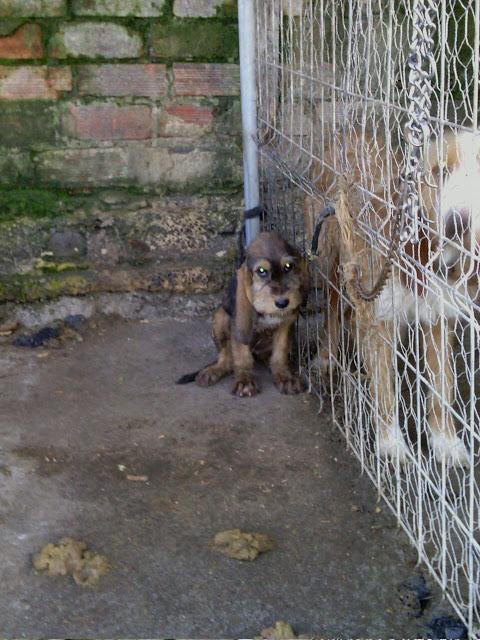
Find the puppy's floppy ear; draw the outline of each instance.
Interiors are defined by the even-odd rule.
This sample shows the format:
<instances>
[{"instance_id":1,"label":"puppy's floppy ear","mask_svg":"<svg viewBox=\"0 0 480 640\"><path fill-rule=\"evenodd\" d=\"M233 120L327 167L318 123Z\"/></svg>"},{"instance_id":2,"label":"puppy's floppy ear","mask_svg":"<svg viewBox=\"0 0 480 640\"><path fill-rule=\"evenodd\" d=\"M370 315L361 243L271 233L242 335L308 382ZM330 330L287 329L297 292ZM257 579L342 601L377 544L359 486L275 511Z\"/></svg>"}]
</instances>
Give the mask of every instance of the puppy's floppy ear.
<instances>
[{"instance_id":1,"label":"puppy's floppy ear","mask_svg":"<svg viewBox=\"0 0 480 640\"><path fill-rule=\"evenodd\" d=\"M237 271L237 283L235 303L234 330L234 337L240 343L248 345L252 340L255 316L255 311L251 302L252 296L251 292L252 280L251 274L245 262Z\"/></svg>"},{"instance_id":2,"label":"puppy's floppy ear","mask_svg":"<svg viewBox=\"0 0 480 640\"><path fill-rule=\"evenodd\" d=\"M302 296L302 305L306 305L310 289L310 278L307 259L301 258L300 263L301 290Z\"/></svg>"}]
</instances>

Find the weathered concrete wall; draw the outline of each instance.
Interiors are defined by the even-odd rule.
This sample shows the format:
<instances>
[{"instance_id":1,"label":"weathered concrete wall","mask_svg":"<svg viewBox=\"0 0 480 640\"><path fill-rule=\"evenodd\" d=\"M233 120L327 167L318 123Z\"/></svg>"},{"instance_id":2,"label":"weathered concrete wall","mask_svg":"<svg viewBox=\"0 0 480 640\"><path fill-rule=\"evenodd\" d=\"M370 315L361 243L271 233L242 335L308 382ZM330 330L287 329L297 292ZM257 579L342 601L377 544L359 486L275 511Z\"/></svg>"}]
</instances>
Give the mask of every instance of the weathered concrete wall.
<instances>
[{"instance_id":1,"label":"weathered concrete wall","mask_svg":"<svg viewBox=\"0 0 480 640\"><path fill-rule=\"evenodd\" d=\"M221 289L231 257L236 220L240 208L241 152L236 4L234 0L0 0L0 301L34 301L64 294L143 289L182 292L209 292Z\"/></svg>"}]
</instances>

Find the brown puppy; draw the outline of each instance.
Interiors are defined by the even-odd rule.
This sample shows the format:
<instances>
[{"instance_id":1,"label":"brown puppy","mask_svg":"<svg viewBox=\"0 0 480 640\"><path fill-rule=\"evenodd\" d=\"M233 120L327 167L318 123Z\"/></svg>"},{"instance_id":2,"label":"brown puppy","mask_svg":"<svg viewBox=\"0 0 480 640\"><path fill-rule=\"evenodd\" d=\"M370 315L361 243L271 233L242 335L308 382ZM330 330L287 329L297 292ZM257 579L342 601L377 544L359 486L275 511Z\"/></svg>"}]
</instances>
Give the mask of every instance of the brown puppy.
<instances>
[{"instance_id":1,"label":"brown puppy","mask_svg":"<svg viewBox=\"0 0 480 640\"><path fill-rule=\"evenodd\" d=\"M303 382L290 371L288 363L291 327L298 316L300 306L308 294L308 273L306 264L295 249L274 232L260 234L248 248L245 261L237 271L224 297L223 303L215 312L213 322L213 338L218 351L217 361L207 366L197 373L185 376L177 382L184 383L194 380L200 386L204 387L213 385L230 373L234 372L234 383L232 393L241 397L253 397L260 391L254 376L254 356L264 359L268 357L274 383L281 393L294 394L302 392L305 388Z\"/></svg>"}]
</instances>

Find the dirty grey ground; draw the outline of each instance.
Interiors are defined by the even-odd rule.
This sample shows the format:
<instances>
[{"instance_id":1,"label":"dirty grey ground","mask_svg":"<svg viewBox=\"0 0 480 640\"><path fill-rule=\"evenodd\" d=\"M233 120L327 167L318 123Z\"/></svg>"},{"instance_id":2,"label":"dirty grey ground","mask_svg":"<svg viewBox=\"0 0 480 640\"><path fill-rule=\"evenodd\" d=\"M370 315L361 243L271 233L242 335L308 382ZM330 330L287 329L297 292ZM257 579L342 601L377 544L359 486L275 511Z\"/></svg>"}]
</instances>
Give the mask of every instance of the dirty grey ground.
<instances>
[{"instance_id":1,"label":"dirty grey ground","mask_svg":"<svg viewBox=\"0 0 480 640\"><path fill-rule=\"evenodd\" d=\"M176 377L209 361L213 354L207 322L158 320L147 322L110 321L88 331L82 343L75 342L54 350L1 347L0 476L1 633L3 637L151 637L251 637L278 619L287 619L298 632L334 637L419 637L425 633L425 622L441 605L437 591L427 613L419 620L408 619L399 604L396 586L414 572L415 556L384 507L378 514L375 493L326 417L319 417L315 400L305 395L294 399L280 396L263 373L263 393L256 399L237 399L230 396L228 380L210 390L172 384ZM31 554L63 536L75 536L109 558L114 567L94 591L80 588L70 578L38 576L31 569ZM277 540L277 549L245 565L212 552L207 543L217 531L237 527L265 532ZM148 475L148 483L127 481L117 465L125 465L129 473Z\"/></svg>"}]
</instances>

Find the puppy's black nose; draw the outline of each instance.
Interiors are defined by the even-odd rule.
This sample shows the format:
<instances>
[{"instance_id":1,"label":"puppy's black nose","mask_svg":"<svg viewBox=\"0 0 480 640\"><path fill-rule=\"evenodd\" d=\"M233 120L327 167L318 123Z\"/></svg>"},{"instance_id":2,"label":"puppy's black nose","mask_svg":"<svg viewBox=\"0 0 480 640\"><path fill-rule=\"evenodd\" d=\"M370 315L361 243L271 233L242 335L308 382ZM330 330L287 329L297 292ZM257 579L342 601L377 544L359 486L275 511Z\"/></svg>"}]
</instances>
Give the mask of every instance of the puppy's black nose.
<instances>
[{"instance_id":1,"label":"puppy's black nose","mask_svg":"<svg viewBox=\"0 0 480 640\"><path fill-rule=\"evenodd\" d=\"M275 304L278 308L283 309L287 307L289 303L289 299L284 298L280 298L276 300L275 299Z\"/></svg>"}]
</instances>

